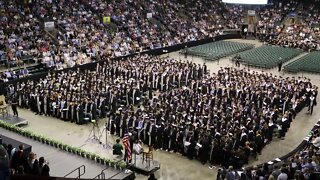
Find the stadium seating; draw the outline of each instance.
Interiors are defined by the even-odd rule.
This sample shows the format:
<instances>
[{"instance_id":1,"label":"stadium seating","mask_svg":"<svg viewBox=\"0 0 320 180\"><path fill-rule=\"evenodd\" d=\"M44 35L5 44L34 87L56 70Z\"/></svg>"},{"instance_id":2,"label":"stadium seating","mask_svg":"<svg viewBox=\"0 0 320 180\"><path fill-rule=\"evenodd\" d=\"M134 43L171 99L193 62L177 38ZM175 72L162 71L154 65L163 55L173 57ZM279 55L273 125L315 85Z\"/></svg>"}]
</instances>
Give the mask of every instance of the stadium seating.
<instances>
[{"instance_id":1,"label":"stadium seating","mask_svg":"<svg viewBox=\"0 0 320 180\"><path fill-rule=\"evenodd\" d=\"M217 41L219 42L214 42L194 47L190 48L187 49L187 54L190 55L198 56L202 57L207 60L217 60L223 57L224 57L240 52L250 49L254 47L252 44L241 43L228 41ZM185 53L185 50L182 52Z\"/></svg>"},{"instance_id":2,"label":"stadium seating","mask_svg":"<svg viewBox=\"0 0 320 180\"><path fill-rule=\"evenodd\" d=\"M280 60L283 63L297 56L301 53L303 52L303 51L299 49L287 48L280 47L266 46L261 46L261 47L246 51L239 54L243 63L253 66L265 68L271 68L277 66Z\"/></svg>"},{"instance_id":3,"label":"stadium seating","mask_svg":"<svg viewBox=\"0 0 320 180\"><path fill-rule=\"evenodd\" d=\"M307 72L320 73L320 52L312 52L308 54L307 55L300 58L295 61L290 63L283 68L287 71L294 72L304 71Z\"/></svg>"}]
</instances>

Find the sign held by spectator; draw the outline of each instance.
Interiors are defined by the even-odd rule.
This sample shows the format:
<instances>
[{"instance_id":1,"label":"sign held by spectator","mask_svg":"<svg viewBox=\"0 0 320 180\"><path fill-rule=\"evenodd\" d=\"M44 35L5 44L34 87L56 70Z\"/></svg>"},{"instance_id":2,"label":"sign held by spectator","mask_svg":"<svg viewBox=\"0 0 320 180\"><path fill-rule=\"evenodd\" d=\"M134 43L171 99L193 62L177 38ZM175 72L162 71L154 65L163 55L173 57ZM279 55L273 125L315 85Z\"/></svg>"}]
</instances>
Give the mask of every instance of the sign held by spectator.
<instances>
[{"instance_id":1,"label":"sign held by spectator","mask_svg":"<svg viewBox=\"0 0 320 180\"><path fill-rule=\"evenodd\" d=\"M104 16L103 19L103 23L106 24L111 22L111 20L110 16Z\"/></svg>"},{"instance_id":2,"label":"sign held by spectator","mask_svg":"<svg viewBox=\"0 0 320 180\"><path fill-rule=\"evenodd\" d=\"M44 22L44 26L46 30L49 30L54 28L55 26L55 25L54 21L46 21L48 22Z\"/></svg>"},{"instance_id":3,"label":"sign held by spectator","mask_svg":"<svg viewBox=\"0 0 320 180\"><path fill-rule=\"evenodd\" d=\"M148 19L152 18L152 13L147 13L147 17Z\"/></svg>"},{"instance_id":4,"label":"sign held by spectator","mask_svg":"<svg viewBox=\"0 0 320 180\"><path fill-rule=\"evenodd\" d=\"M257 13L253 10L248 10L248 15L251 16L255 16L256 14Z\"/></svg>"}]
</instances>

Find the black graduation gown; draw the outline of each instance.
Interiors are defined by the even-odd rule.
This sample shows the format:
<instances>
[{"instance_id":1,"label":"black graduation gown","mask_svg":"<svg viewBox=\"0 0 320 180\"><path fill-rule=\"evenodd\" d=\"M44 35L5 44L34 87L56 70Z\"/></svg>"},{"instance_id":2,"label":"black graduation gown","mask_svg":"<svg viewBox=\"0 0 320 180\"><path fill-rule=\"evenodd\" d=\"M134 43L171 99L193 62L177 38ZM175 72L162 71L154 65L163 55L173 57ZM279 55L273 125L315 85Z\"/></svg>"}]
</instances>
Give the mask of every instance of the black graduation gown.
<instances>
[{"instance_id":1,"label":"black graduation gown","mask_svg":"<svg viewBox=\"0 0 320 180\"><path fill-rule=\"evenodd\" d=\"M157 133L157 129L155 125L152 125L151 134L151 144L154 148L156 141Z\"/></svg>"},{"instance_id":2,"label":"black graduation gown","mask_svg":"<svg viewBox=\"0 0 320 180\"><path fill-rule=\"evenodd\" d=\"M115 123L116 129L115 127L115 132L117 136L120 136L120 127L121 129L120 125L121 121L121 116L120 115L116 115L115 119Z\"/></svg>"},{"instance_id":3,"label":"black graduation gown","mask_svg":"<svg viewBox=\"0 0 320 180\"><path fill-rule=\"evenodd\" d=\"M42 113L43 111L45 115L51 115L51 107L50 106L51 102L50 98L47 97L49 96L44 96L43 99L43 103L42 110L43 108Z\"/></svg>"},{"instance_id":4,"label":"black graduation gown","mask_svg":"<svg viewBox=\"0 0 320 180\"><path fill-rule=\"evenodd\" d=\"M108 128L111 128L109 129L110 133L110 134L114 135L116 130L115 121L116 120L112 117L114 116L110 117L109 123L111 124L108 124Z\"/></svg>"},{"instance_id":5,"label":"black graduation gown","mask_svg":"<svg viewBox=\"0 0 320 180\"><path fill-rule=\"evenodd\" d=\"M84 116L84 112L83 105L82 104L78 104L76 108L77 112L76 110L76 123L79 124L83 124Z\"/></svg>"},{"instance_id":6,"label":"black graduation gown","mask_svg":"<svg viewBox=\"0 0 320 180\"><path fill-rule=\"evenodd\" d=\"M144 144L149 144L149 141L150 133L149 133L151 125L150 123L147 123L146 128L144 130L146 137L145 136L143 140Z\"/></svg>"},{"instance_id":7,"label":"black graduation gown","mask_svg":"<svg viewBox=\"0 0 320 180\"><path fill-rule=\"evenodd\" d=\"M211 149L212 148L210 156L211 157L210 162L212 165L215 164L220 164L219 160L218 162L219 158L218 159L219 155L219 149L217 143L216 145L212 145Z\"/></svg>"},{"instance_id":8,"label":"black graduation gown","mask_svg":"<svg viewBox=\"0 0 320 180\"><path fill-rule=\"evenodd\" d=\"M95 120L97 120L97 107L96 103L92 103L91 106L92 119Z\"/></svg>"},{"instance_id":9,"label":"black graduation gown","mask_svg":"<svg viewBox=\"0 0 320 180\"><path fill-rule=\"evenodd\" d=\"M69 109L68 114L68 120L72 121L70 122L75 122L76 113L75 109L75 105L73 105L69 104L68 109Z\"/></svg>"},{"instance_id":10,"label":"black graduation gown","mask_svg":"<svg viewBox=\"0 0 320 180\"><path fill-rule=\"evenodd\" d=\"M195 151L196 143L195 139L193 137L190 139L190 143L191 143L188 148L187 152L187 156L190 160L193 159L194 155L195 155Z\"/></svg>"},{"instance_id":11,"label":"black graduation gown","mask_svg":"<svg viewBox=\"0 0 320 180\"><path fill-rule=\"evenodd\" d=\"M36 97L37 96L31 96L29 102L29 106L33 112L37 112Z\"/></svg>"},{"instance_id":12,"label":"black graduation gown","mask_svg":"<svg viewBox=\"0 0 320 180\"><path fill-rule=\"evenodd\" d=\"M176 148L177 146L177 152L184 153L184 148L183 139L184 135L183 137L183 131L179 131L181 132L178 132L178 136L177 143Z\"/></svg>"},{"instance_id":13,"label":"black graduation gown","mask_svg":"<svg viewBox=\"0 0 320 180\"><path fill-rule=\"evenodd\" d=\"M208 140L206 139L204 140L200 143L202 146L199 151L199 157L202 164L205 164L207 161L209 156L210 148L210 144Z\"/></svg>"},{"instance_id":14,"label":"black graduation gown","mask_svg":"<svg viewBox=\"0 0 320 180\"><path fill-rule=\"evenodd\" d=\"M106 100L101 101L103 102L99 102L101 103L100 107L101 115L100 113L101 118L105 118L107 113L106 106L107 106L106 101Z\"/></svg>"},{"instance_id":15,"label":"black graduation gown","mask_svg":"<svg viewBox=\"0 0 320 180\"><path fill-rule=\"evenodd\" d=\"M170 149L171 150L175 152L177 151L177 140L176 142L177 138L177 130L174 129L170 135L170 140L171 143L170 146L171 144Z\"/></svg>"},{"instance_id":16,"label":"black graduation gown","mask_svg":"<svg viewBox=\"0 0 320 180\"><path fill-rule=\"evenodd\" d=\"M163 148L163 140L164 128L163 126L159 126L156 131L156 137L155 148L158 149Z\"/></svg>"},{"instance_id":17,"label":"black graduation gown","mask_svg":"<svg viewBox=\"0 0 320 180\"><path fill-rule=\"evenodd\" d=\"M164 133L163 138L164 142L163 140L163 148L164 150L168 150L169 145L170 131L170 127L169 129L168 127L164 129Z\"/></svg>"},{"instance_id":18,"label":"black graduation gown","mask_svg":"<svg viewBox=\"0 0 320 180\"><path fill-rule=\"evenodd\" d=\"M120 135L121 139L123 137L126 132L128 132L127 123L127 119L123 118L122 121L121 130L122 128L122 133Z\"/></svg>"}]
</instances>

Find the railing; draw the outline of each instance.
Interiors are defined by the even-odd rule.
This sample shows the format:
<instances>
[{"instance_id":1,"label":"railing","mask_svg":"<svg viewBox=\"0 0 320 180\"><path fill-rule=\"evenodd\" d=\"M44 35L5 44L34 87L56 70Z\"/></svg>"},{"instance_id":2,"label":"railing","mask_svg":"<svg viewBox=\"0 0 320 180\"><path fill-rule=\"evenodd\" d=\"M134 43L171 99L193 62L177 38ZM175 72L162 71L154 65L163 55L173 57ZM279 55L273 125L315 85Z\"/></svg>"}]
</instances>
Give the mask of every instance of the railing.
<instances>
[{"instance_id":1,"label":"railing","mask_svg":"<svg viewBox=\"0 0 320 180\"><path fill-rule=\"evenodd\" d=\"M110 166L108 166L108 167L102 170L100 174L99 174L95 177L92 179L105 179L105 175L104 171L110 168Z\"/></svg>"},{"instance_id":2,"label":"railing","mask_svg":"<svg viewBox=\"0 0 320 180\"><path fill-rule=\"evenodd\" d=\"M106 173L102 172L95 177L92 179L99 179L104 180L105 178L105 174Z\"/></svg>"},{"instance_id":3,"label":"railing","mask_svg":"<svg viewBox=\"0 0 320 180\"><path fill-rule=\"evenodd\" d=\"M114 177L120 174L121 173L123 172L121 171L117 173L107 179L108 180L110 180Z\"/></svg>"},{"instance_id":4,"label":"railing","mask_svg":"<svg viewBox=\"0 0 320 180\"><path fill-rule=\"evenodd\" d=\"M80 166L69 173L64 176L65 177L66 177L73 173L77 171L78 172L78 176L75 178L78 179L83 175L85 174L86 170L85 165L82 165ZM81 169L83 169L83 171L81 174Z\"/></svg>"}]
</instances>

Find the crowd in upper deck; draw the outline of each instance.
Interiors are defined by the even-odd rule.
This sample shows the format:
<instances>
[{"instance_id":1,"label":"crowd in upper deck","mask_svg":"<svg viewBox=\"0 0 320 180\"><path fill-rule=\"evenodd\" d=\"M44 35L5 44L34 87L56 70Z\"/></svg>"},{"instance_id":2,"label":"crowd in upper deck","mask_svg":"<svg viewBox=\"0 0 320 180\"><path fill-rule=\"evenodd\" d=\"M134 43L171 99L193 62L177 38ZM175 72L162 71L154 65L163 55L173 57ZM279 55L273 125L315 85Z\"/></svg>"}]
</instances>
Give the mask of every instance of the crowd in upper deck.
<instances>
[{"instance_id":1,"label":"crowd in upper deck","mask_svg":"<svg viewBox=\"0 0 320 180\"><path fill-rule=\"evenodd\" d=\"M20 1L5 1L1 0L0 5L2 10L0 14L0 56L10 66L18 66L23 64L22 57L28 55L38 58L47 68L62 69L95 61L103 58L123 56L137 52L159 48L220 35L227 29L241 29L242 24L248 23L247 13L250 8L256 10L257 25L254 31L255 35L265 42L274 45L312 50L319 49L319 0L301 4L296 1L283 0L275 1L271 4L263 6L252 6L224 4L219 1L194 0L190 1L164 0L150 1L146 0L140 1L127 0L113 1L104 1L47 0L43 1L33 0L26 4ZM43 20L53 20L59 28L57 37L53 40L43 31L42 24ZM285 25L284 20L293 14L297 14L303 21L290 25ZM102 17L110 17L110 22L104 22ZM8 79L3 74L2 81Z\"/></svg>"}]
</instances>

